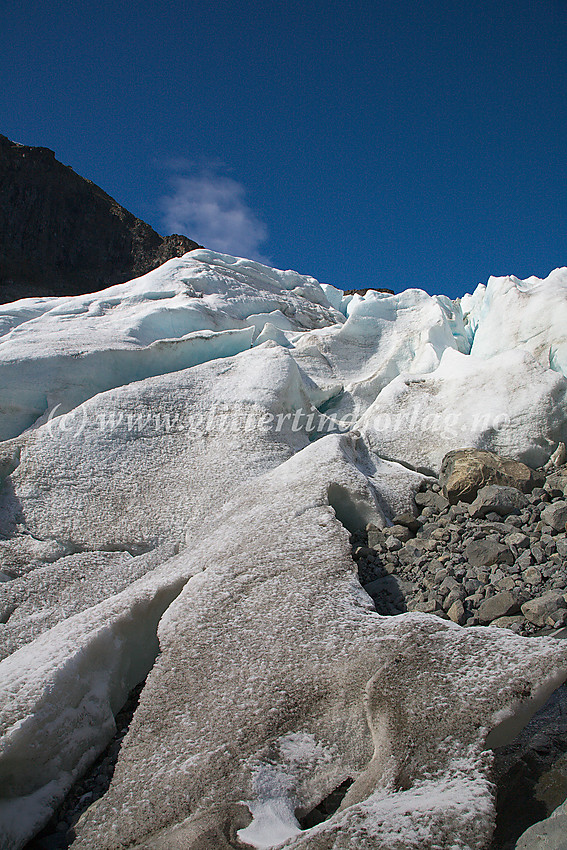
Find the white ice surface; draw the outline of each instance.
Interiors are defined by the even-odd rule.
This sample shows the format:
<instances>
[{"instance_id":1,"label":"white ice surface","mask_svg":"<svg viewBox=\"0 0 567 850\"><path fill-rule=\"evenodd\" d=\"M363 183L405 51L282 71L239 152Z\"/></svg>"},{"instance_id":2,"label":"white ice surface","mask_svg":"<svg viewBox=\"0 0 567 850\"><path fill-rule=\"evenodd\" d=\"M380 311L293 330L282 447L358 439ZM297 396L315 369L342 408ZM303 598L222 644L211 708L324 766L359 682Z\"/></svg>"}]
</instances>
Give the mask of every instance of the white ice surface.
<instances>
[{"instance_id":1,"label":"white ice surface","mask_svg":"<svg viewBox=\"0 0 567 850\"><path fill-rule=\"evenodd\" d=\"M555 371L543 368L531 355L521 350L504 352L486 360L447 349L437 369L429 373L400 375L385 387L357 424L375 452L382 456L438 472L444 455L451 450L463 447L475 447L514 457L536 467L546 462L557 443L567 438L567 380Z\"/></svg>"},{"instance_id":2,"label":"white ice surface","mask_svg":"<svg viewBox=\"0 0 567 850\"><path fill-rule=\"evenodd\" d=\"M474 334L471 353L478 357L486 358L507 350L518 349L529 351L545 367L567 374L567 267L553 270L546 279L532 277L522 280L512 276L490 278L486 287L480 286L475 293L462 301L462 309L467 312L467 322Z\"/></svg>"},{"instance_id":3,"label":"white ice surface","mask_svg":"<svg viewBox=\"0 0 567 850\"><path fill-rule=\"evenodd\" d=\"M0 816L6 850L16 850L45 822L72 782L102 749L114 731L113 715L132 686L152 669L108 793L82 822L76 850L116 850L125 843L140 850L196 850L206 839L220 850L237 831L263 849L285 838L289 847L344 850L365 845L388 850L476 848L488 839L494 815L483 743L491 727L522 713L514 693L530 686L534 703L565 674L565 651L551 641L524 641L502 630L466 630L425 615L379 618L355 578L347 532L373 522L380 526L410 506L423 477L388 459L436 470L445 451L471 444L540 464L566 435L566 382L564 376L565 270L553 273L547 281L499 279L458 302L417 291L346 297L309 277L202 250L171 261L144 277L92 295L58 299L28 299L0 307L0 435L11 438L0 445L0 484L0 604L15 609L1 627L5 659L0 664ZM355 780L341 809L323 824L301 833L294 812L307 812L349 777ZM320 436L304 424L317 408L338 419L349 418L363 434ZM403 427L384 429L384 416L398 416Z\"/></svg>"},{"instance_id":4,"label":"white ice surface","mask_svg":"<svg viewBox=\"0 0 567 850\"><path fill-rule=\"evenodd\" d=\"M161 620L158 632L161 651L147 683L121 753L110 791L82 822L74 850L108 850L124 846L156 850L200 847L216 823L219 845L237 812L248 811L255 817L242 833L264 848L288 833L287 847L356 848L367 835L373 848L388 848L402 810L404 829L398 846L418 847L417 839L432 838L420 846L448 850L476 834L478 847L490 834L493 811L484 738L506 707L516 705L519 682L536 692L542 683L567 676L567 649L554 639L526 641L500 629L464 629L431 616L412 614L387 619L373 614L355 578L346 535L329 503L332 483L372 508L375 498L357 462L357 446L350 437L327 437L309 446L252 485L242 485L222 512L209 520L197 545L183 555L189 572L195 561L211 565L191 578ZM320 826L299 834L291 813L310 810L348 777L355 779L339 812Z\"/></svg>"},{"instance_id":5,"label":"white ice surface","mask_svg":"<svg viewBox=\"0 0 567 850\"><path fill-rule=\"evenodd\" d=\"M0 440L17 435L59 404L61 414L101 391L160 374L186 368L217 357L229 356L248 348L267 322L283 330L304 330L344 321L342 314L331 307L316 279L290 271L278 271L254 262L200 249L168 262L138 279L93 294L53 299L27 299L0 307Z\"/></svg>"},{"instance_id":6,"label":"white ice surface","mask_svg":"<svg viewBox=\"0 0 567 850\"><path fill-rule=\"evenodd\" d=\"M330 405L327 412L339 419L349 416L352 423L362 414L386 385L402 372L429 372L436 368L446 348L463 349L466 345L460 307L447 299L432 297L420 290L408 290L395 296L369 291L365 296L353 295L347 309L348 318L345 323L304 334L296 341L294 355L298 363L320 386L335 390L337 397L335 403Z\"/></svg>"}]
</instances>

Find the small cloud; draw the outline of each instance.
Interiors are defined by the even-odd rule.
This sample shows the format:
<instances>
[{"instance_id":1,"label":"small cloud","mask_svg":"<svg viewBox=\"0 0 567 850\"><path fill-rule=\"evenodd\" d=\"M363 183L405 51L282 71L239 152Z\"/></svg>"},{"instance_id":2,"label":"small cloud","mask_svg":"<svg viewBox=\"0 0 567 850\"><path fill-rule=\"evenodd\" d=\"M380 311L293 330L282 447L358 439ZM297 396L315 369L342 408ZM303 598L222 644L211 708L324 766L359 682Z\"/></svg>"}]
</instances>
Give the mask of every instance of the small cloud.
<instances>
[{"instance_id":1,"label":"small cloud","mask_svg":"<svg viewBox=\"0 0 567 850\"><path fill-rule=\"evenodd\" d=\"M161 199L164 224L168 231L184 234L212 250L253 259L263 262L270 262L259 250L259 246L268 238L267 226L255 214L246 202L246 191L243 184L219 172L220 163L211 164L195 173L187 173L196 167L189 161L177 159L169 162L168 166L179 173L171 177L172 192Z\"/></svg>"}]
</instances>

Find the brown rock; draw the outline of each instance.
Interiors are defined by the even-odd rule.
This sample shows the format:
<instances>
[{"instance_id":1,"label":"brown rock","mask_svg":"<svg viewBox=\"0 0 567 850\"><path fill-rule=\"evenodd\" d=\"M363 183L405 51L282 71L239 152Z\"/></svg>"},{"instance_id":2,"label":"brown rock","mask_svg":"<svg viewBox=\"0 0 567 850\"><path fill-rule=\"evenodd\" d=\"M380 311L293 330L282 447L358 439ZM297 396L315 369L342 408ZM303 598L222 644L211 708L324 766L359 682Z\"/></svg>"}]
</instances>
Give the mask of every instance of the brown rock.
<instances>
[{"instance_id":1,"label":"brown rock","mask_svg":"<svg viewBox=\"0 0 567 850\"><path fill-rule=\"evenodd\" d=\"M466 618L466 614L464 606L462 600L456 600L451 606L447 612L449 619L458 624L459 625L464 625Z\"/></svg>"},{"instance_id":2,"label":"brown rock","mask_svg":"<svg viewBox=\"0 0 567 850\"><path fill-rule=\"evenodd\" d=\"M478 490L488 484L493 484L514 487L524 493L529 492L543 480L541 475L526 465L513 459L500 457L492 452L468 448L449 452L442 461L439 482L443 489L443 493L452 505L460 501L471 503L476 497Z\"/></svg>"}]
</instances>

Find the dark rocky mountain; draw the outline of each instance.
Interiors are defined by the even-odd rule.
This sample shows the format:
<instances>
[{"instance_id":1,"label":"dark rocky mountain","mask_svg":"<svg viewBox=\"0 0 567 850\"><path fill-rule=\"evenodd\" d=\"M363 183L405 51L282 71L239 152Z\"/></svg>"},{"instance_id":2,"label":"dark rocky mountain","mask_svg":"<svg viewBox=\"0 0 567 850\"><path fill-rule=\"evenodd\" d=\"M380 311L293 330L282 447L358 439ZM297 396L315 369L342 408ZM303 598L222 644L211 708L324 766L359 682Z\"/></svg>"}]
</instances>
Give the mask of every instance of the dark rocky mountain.
<instances>
[{"instance_id":1,"label":"dark rocky mountain","mask_svg":"<svg viewBox=\"0 0 567 850\"><path fill-rule=\"evenodd\" d=\"M174 257L201 246L182 235L161 236L150 226L125 209L99 187L56 160L54 152L46 148L20 145L0 135L0 304L29 296L78 294L98 290L143 274Z\"/></svg>"},{"instance_id":2,"label":"dark rocky mountain","mask_svg":"<svg viewBox=\"0 0 567 850\"><path fill-rule=\"evenodd\" d=\"M357 294L363 296L370 292L374 291L376 292L394 295L395 294L394 290L387 288L381 288L372 287L368 288L354 289L349 289L344 291L344 295L353 295Z\"/></svg>"}]
</instances>

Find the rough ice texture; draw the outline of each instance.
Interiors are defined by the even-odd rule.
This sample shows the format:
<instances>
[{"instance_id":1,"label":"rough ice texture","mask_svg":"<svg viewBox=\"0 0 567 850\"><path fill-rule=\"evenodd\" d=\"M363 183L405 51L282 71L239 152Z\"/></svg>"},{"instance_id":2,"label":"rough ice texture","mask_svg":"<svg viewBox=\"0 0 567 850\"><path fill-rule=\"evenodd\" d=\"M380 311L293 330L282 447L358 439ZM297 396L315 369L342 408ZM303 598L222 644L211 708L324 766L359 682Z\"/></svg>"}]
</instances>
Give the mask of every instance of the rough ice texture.
<instances>
[{"instance_id":1,"label":"rough ice texture","mask_svg":"<svg viewBox=\"0 0 567 850\"><path fill-rule=\"evenodd\" d=\"M443 298L432 297L420 290L408 290L398 295L391 296L370 291L364 296L354 295L347 308L347 321L343 324L305 334L296 343L295 356L299 363L319 384L335 394L336 398L326 411L338 418L349 414L352 421L363 412L389 382L402 372L431 372L438 366L442 354L448 348L468 350L459 306Z\"/></svg>"},{"instance_id":2,"label":"rough ice texture","mask_svg":"<svg viewBox=\"0 0 567 850\"><path fill-rule=\"evenodd\" d=\"M308 811L348 777L355 779L339 812L324 824L289 839L289 847L358 847L367 835L368 846L390 848L395 833L400 847L451 846L457 836L480 848L493 823L484 739L489 730L546 682L548 692L560 682L567 651L552 639L528 642L500 630L466 630L422 614L385 619L373 613L357 583L348 550L348 537L329 504L329 480L353 493L360 504L373 505L373 496L357 466L357 447L349 437L328 437L309 447L252 485L245 485L204 530L201 544L185 554L188 573L206 561L211 567L193 577L163 617L158 630L161 651L144 690L108 794L83 820L75 846L79 850L122 847L166 848L229 847L226 836L241 828L246 809L262 819L259 847L271 830L276 845L284 823L293 824L294 811ZM288 751L289 735L307 737L314 743ZM400 836L400 811L407 823Z\"/></svg>"},{"instance_id":3,"label":"rough ice texture","mask_svg":"<svg viewBox=\"0 0 567 850\"><path fill-rule=\"evenodd\" d=\"M140 278L91 295L24 300L0 307L0 440L15 436L58 406L61 414L99 392L147 377L186 368L214 358L229 356L250 347L253 338L267 322L285 330L306 330L345 320L341 313L332 308L315 279L290 271L277 271L255 262L199 250L168 262Z\"/></svg>"},{"instance_id":4,"label":"rough ice texture","mask_svg":"<svg viewBox=\"0 0 567 850\"><path fill-rule=\"evenodd\" d=\"M415 375L405 374L391 381L378 396L360 420L358 426L367 437L372 449L383 456L439 472L441 462L446 453L458 447L470 447L492 451L500 455L511 457L536 467L545 463L556 445L567 438L567 381L561 374L541 366L531 355L521 350L505 352L486 360L447 349L438 368L428 374Z\"/></svg>"},{"instance_id":5,"label":"rough ice texture","mask_svg":"<svg viewBox=\"0 0 567 850\"><path fill-rule=\"evenodd\" d=\"M505 307L499 319L513 351L469 353L497 308L482 311L484 290L458 303L418 291L347 296L306 276L199 250L125 285L77 298L29 299L0 308L0 485L0 595L0 794L0 848L17 850L45 823L72 783L100 753L114 732L114 716L132 687L149 675L108 792L77 825L77 849L209 850L232 846L338 848L446 850L484 847L493 825L488 746L526 718L567 675L566 651L551 639L524 640L502 629L465 629L422 613L380 618L358 583L347 534L371 522L381 528L411 505L424 476L407 466L436 470L444 453L468 444L534 463L545 461L565 434L565 377L533 347L516 310ZM303 832L298 820L347 779L355 780L338 812L321 824ZM439 416L387 430L376 425L379 415L410 415L416 408ZM345 435L327 433L330 419L349 417L355 430ZM564 292L552 280L549 290L560 313ZM454 430L447 418L458 410L463 428ZM326 428L313 430L305 420L312 413Z\"/></svg>"},{"instance_id":6,"label":"rough ice texture","mask_svg":"<svg viewBox=\"0 0 567 850\"><path fill-rule=\"evenodd\" d=\"M524 280L511 276L490 278L486 287L481 285L473 295L461 300L462 308L466 315L467 324L474 335L471 353L479 357L489 358L498 353L513 349L528 350L545 367L567 374L567 268L560 268L553 271L543 280L533 276Z\"/></svg>"}]
</instances>

